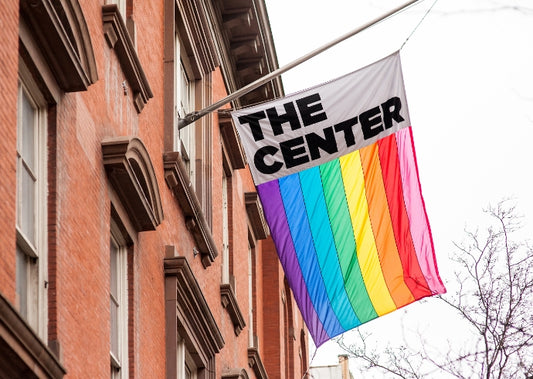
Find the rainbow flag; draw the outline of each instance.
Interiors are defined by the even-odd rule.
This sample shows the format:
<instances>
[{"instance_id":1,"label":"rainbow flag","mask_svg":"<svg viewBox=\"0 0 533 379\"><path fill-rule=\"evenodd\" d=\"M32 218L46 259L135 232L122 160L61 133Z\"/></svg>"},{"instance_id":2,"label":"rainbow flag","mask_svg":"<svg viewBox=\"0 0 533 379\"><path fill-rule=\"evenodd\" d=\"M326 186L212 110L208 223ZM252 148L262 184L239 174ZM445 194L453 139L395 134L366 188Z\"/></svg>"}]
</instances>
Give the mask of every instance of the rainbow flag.
<instances>
[{"instance_id":1,"label":"rainbow flag","mask_svg":"<svg viewBox=\"0 0 533 379\"><path fill-rule=\"evenodd\" d=\"M233 117L244 143L250 166L278 254L296 301L316 346L335 336L422 298L446 292L437 268L430 228L421 192L413 141L398 52L384 59L344 77L270 103L233 112Z\"/></svg>"}]
</instances>

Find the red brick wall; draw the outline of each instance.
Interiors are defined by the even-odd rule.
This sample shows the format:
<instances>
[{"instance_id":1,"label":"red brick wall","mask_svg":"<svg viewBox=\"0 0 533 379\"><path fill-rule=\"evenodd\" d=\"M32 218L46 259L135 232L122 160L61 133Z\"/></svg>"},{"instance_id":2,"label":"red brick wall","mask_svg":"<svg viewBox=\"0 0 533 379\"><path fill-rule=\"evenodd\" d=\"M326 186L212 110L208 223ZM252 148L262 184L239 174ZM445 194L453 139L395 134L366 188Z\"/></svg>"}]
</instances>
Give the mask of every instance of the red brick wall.
<instances>
[{"instance_id":1,"label":"red brick wall","mask_svg":"<svg viewBox=\"0 0 533 379\"><path fill-rule=\"evenodd\" d=\"M133 2L128 8L136 24L137 54L154 95L139 115L134 108L131 90L124 94L122 84L125 79L115 53L106 43L103 32L101 2L79 0L90 32L99 79L84 92L61 94L58 106L50 111L49 146L49 162L53 166L49 174L49 281L49 339L59 346L60 358L69 378L100 378L109 376L109 342L110 326L109 303L109 249L111 205L114 198L102 162L101 142L106 137L139 136L149 152L157 179L164 216L156 231L132 233L133 246L129 255L130 347L130 377L147 378L162 378L165 374L165 316L163 261L166 245L174 245L179 254L187 258L225 341L225 346L216 356L216 378L229 369L244 368L255 378L248 364L248 221L243 193L255 190L250 174L246 169L234 171L231 180L231 230L232 272L236 279L236 298L247 325L238 337L228 313L220 304L221 256L217 257L210 267L204 269L200 256L193 256L194 240L186 227L182 210L164 178L163 159L164 124L163 39L163 1ZM15 220L16 112L18 60L18 0L1 0L0 5L0 93L2 104L0 111L0 207L2 226L0 236L0 293L15 304ZM282 296L291 301L292 297L284 294L284 277L271 242L256 244L254 251L256 260L254 331L258 338L260 355L270 378L282 378L285 374L285 342L286 318ZM213 128L211 178L213 237L220 255L222 251L222 216L221 201L222 155L217 113L211 115ZM227 94L221 71L212 72L212 96L214 102ZM299 364L295 362L295 377L301 377L298 372Z\"/></svg>"},{"instance_id":2,"label":"red brick wall","mask_svg":"<svg viewBox=\"0 0 533 379\"><path fill-rule=\"evenodd\" d=\"M111 208L107 178L104 172L101 154L101 141L106 137L138 135L149 151L162 195L169 201L169 195L163 176L162 157L163 123L162 118L163 98L155 95L146 105L141 114L137 113L133 105L131 89L124 95L122 83L125 79L115 53L107 46L103 34L100 4L87 0L81 2L91 34L100 79L84 93L67 94L62 98L57 117L57 281L57 315L51 319L52 325L56 324L57 336L61 348L62 362L68 372L67 377L106 377L109 372L109 240ZM130 324L133 328L129 335L130 351L130 375L145 378L159 378L164 376L165 365L163 279L164 242L158 232L145 232L134 236L134 248L130 255L130 301L133 305L130 310ZM162 92L162 47L152 41L162 40L162 29L152 25L162 25L162 2L142 2L134 10L142 17L135 17L137 28L144 32L137 35L137 53L154 95ZM150 18L141 16L149 14Z\"/></svg>"},{"instance_id":3,"label":"red brick wall","mask_svg":"<svg viewBox=\"0 0 533 379\"><path fill-rule=\"evenodd\" d=\"M293 298L292 291L286 286L284 273L279 261L272 238L269 238L263 242L263 278L264 320L264 334L265 348L264 352L265 360L264 364L270 378L279 379L302 378L307 368L302 368L302 360L308 363L308 344L302 346L301 335L302 331L307 337L308 333L296 303Z\"/></svg>"},{"instance_id":4,"label":"red brick wall","mask_svg":"<svg viewBox=\"0 0 533 379\"><path fill-rule=\"evenodd\" d=\"M0 252L0 292L10 301L15 303L15 217L16 179L15 175L16 165L16 123L18 68L18 0L5 0L0 3L0 118L0 193L2 197L0 204L0 212L2 216L0 220Z\"/></svg>"},{"instance_id":5,"label":"red brick wall","mask_svg":"<svg viewBox=\"0 0 533 379\"><path fill-rule=\"evenodd\" d=\"M284 378L284 363L281 358L283 355L284 343L284 327L283 323L284 315L283 303L281 302L282 296L283 281L282 280L283 276L272 240L269 239L263 243L263 273L264 295L264 303L265 313L268 313L268 317L265 317L264 323L265 343L265 356L269 358L265 360L265 366L270 378Z\"/></svg>"}]
</instances>

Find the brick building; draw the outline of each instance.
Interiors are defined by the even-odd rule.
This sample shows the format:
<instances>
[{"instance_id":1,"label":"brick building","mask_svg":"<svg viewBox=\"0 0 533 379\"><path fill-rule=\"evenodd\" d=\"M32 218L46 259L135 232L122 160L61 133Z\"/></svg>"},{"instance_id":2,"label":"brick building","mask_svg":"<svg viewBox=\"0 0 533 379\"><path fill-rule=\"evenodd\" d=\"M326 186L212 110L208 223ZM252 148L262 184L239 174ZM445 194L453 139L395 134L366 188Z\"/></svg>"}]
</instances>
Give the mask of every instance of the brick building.
<instances>
[{"instance_id":1,"label":"brick building","mask_svg":"<svg viewBox=\"0 0 533 379\"><path fill-rule=\"evenodd\" d=\"M1 0L0 5L0 211L2 215L0 241L0 378L301 378L308 367L307 333L277 258L234 126L225 110L211 114L178 131L176 118L207 106L277 67L277 62L264 0L60 0ZM230 104L238 107L282 96L281 80L275 80Z\"/></svg>"}]
</instances>

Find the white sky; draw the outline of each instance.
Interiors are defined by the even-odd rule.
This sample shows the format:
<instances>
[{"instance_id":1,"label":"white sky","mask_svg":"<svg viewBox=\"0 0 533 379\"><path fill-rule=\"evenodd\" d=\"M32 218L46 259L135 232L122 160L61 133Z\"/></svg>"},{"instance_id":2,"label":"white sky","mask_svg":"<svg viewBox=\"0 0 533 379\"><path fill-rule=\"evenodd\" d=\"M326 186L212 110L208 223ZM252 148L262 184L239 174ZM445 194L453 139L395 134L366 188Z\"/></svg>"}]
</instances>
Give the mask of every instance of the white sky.
<instances>
[{"instance_id":1,"label":"white sky","mask_svg":"<svg viewBox=\"0 0 533 379\"><path fill-rule=\"evenodd\" d=\"M533 215L533 182L529 165L531 161L530 142L533 135L533 2L526 0L438 0L433 9L401 50L402 61L423 194L433 234L438 262L442 278L449 290L454 289L449 254L453 249L452 241L463 240L465 226L479 225L483 207L507 197L514 198L518 209L525 217L525 231L531 234ZM407 1L402 0L266 0L280 67ZM318 84L355 70L398 50L435 0L425 0L371 29L361 33L282 75L286 94ZM395 328L399 326L413 330L420 328L441 329L450 320L434 319L442 312L434 298L408 307L362 326L360 330L371 331ZM313 365L336 364L339 351L334 343L329 342L318 349Z\"/></svg>"}]
</instances>

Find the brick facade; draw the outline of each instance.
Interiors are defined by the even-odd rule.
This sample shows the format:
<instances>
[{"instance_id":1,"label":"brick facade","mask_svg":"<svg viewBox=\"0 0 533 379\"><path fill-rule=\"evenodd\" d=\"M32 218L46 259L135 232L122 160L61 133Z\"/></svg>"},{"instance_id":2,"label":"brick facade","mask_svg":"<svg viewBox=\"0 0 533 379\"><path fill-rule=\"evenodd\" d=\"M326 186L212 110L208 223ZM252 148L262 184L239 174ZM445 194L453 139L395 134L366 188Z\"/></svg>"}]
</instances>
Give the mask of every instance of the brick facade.
<instances>
[{"instance_id":1,"label":"brick facade","mask_svg":"<svg viewBox=\"0 0 533 379\"><path fill-rule=\"evenodd\" d=\"M0 123L2 127L0 133L0 151L3 156L0 162L0 188L3 200L0 204L0 211L2 215L2 230L7 231L0 236L0 252L15 252L14 230L16 213L15 203L16 189L15 181L16 159L16 116L17 100L15 95L17 91L18 53L17 55L18 41L18 0L3 1L0 7L2 14L1 28L2 42L0 46L0 99L2 106L0 106ZM11 302L15 302L15 254L0 254L0 286L5 297Z\"/></svg>"},{"instance_id":2,"label":"brick facade","mask_svg":"<svg viewBox=\"0 0 533 379\"><path fill-rule=\"evenodd\" d=\"M198 378L299 378L307 369L307 332L286 282L270 238L265 239L258 227L264 220L254 220L253 183L249 170L234 162L232 140L220 131L225 115L217 112L196 123L206 132L196 139L202 156L198 158L198 179L191 196L182 168L182 156L169 150L172 88L168 89L169 40L175 31L192 39L183 43L195 68L196 96L215 102L255 78L240 70L239 59L250 58L246 49L232 50L243 26L235 19L240 13L251 13L262 50L252 57L271 71L277 65L263 0L252 0L245 5L233 0L196 2L186 0L126 1L126 20L116 19L114 7L90 0L40 0L35 7L30 0L5 0L0 6L0 177L2 225L0 237L0 331L0 374L42 377L109 378L111 321L110 306L110 239L115 223L127 246L127 368L129 378L163 378L175 370L176 346L169 346L169 341L182 342L194 362ZM24 63L47 102L47 154L46 233L47 275L36 285L46 287L45 337L32 330L21 315L17 291L16 218L17 196L17 91L20 61ZM222 294L223 247L222 180L224 169L229 175L229 213L228 218L231 288L227 299ZM276 81L236 101L234 107L282 95L280 81Z\"/></svg>"}]
</instances>

